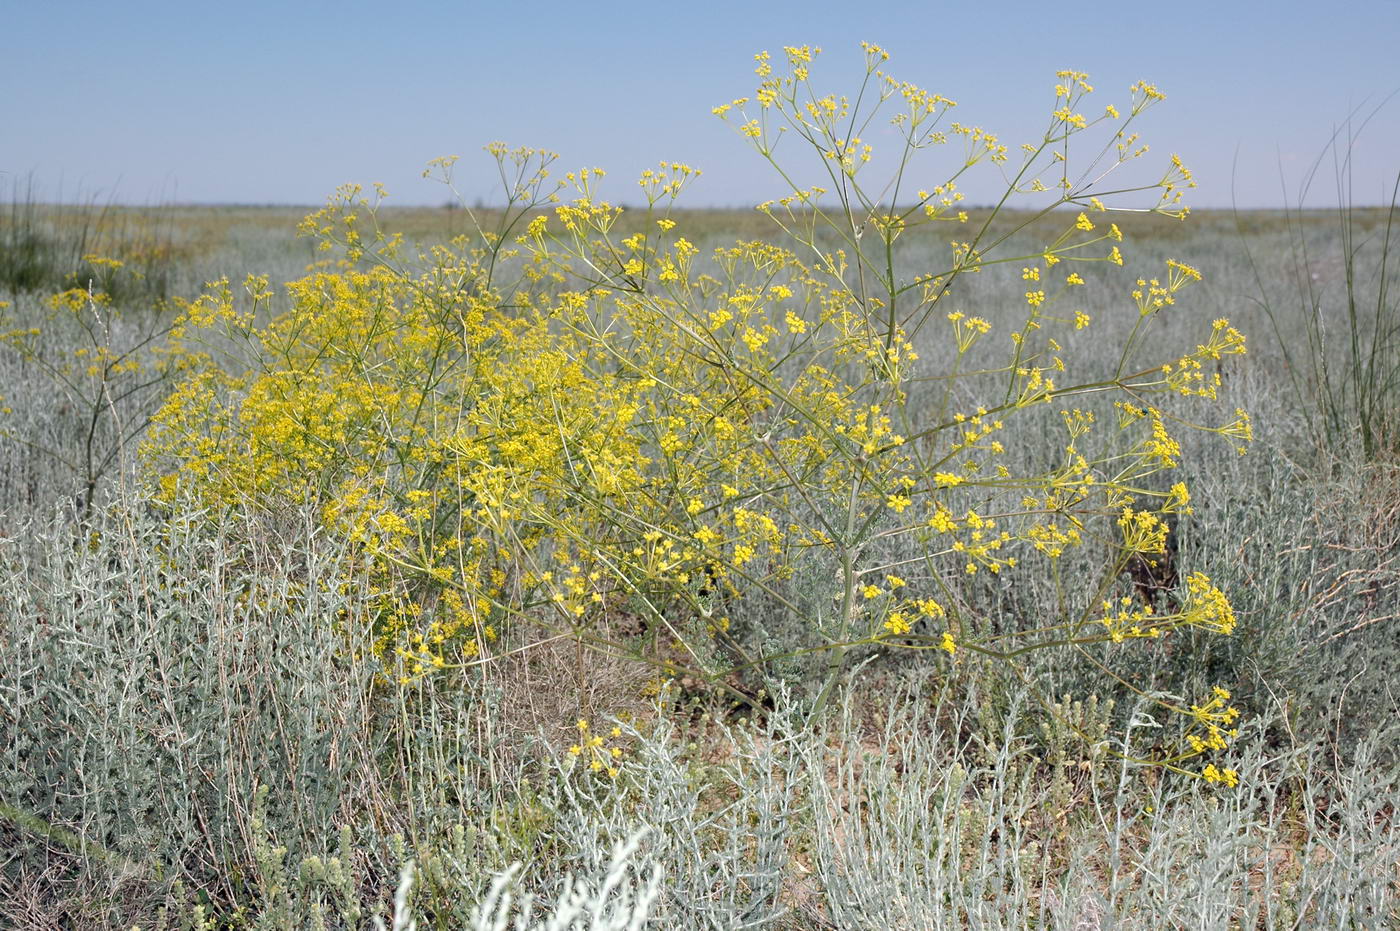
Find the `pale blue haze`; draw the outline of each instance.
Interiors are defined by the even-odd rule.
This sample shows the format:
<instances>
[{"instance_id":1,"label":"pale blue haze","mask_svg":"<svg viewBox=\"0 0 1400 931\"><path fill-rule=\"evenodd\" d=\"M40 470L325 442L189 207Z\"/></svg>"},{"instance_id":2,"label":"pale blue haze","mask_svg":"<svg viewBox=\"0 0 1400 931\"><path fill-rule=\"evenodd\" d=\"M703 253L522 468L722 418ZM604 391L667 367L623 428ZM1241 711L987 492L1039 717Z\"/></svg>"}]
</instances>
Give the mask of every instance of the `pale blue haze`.
<instances>
[{"instance_id":1,"label":"pale blue haze","mask_svg":"<svg viewBox=\"0 0 1400 931\"><path fill-rule=\"evenodd\" d=\"M385 182L398 203L442 203L446 193L418 177L426 160L460 153L465 195L490 201L492 191L480 145L495 139L560 151L562 166L595 165L609 168L612 198L634 199L631 178L659 159L686 159L706 172L686 203L741 207L784 193L782 186L709 109L753 89L752 54L787 44L820 44L831 90L858 65L860 39L881 43L892 52L891 72L959 101L957 117L992 128L1013 144L1032 137L1042 124L1056 68L1088 70L1100 103L1125 101L1127 85L1144 76L1169 95L1143 126L1156 156L1176 152L1197 172L1199 206L1274 206L1284 202L1279 173L1293 187L1349 112L1370 113L1400 86L1400 2L1380 0L1335 4L1272 2L1096 3L844 3L730 2L626 4L407 2L7 2L0 23L5 80L0 106L0 185L33 175L47 196L99 195L126 202L317 203L342 181ZM1400 162L1399 96L1381 108L1352 150L1355 201L1387 200ZM996 178L986 174L966 187L973 202L992 197ZM1335 202L1330 162L1311 202Z\"/></svg>"}]
</instances>

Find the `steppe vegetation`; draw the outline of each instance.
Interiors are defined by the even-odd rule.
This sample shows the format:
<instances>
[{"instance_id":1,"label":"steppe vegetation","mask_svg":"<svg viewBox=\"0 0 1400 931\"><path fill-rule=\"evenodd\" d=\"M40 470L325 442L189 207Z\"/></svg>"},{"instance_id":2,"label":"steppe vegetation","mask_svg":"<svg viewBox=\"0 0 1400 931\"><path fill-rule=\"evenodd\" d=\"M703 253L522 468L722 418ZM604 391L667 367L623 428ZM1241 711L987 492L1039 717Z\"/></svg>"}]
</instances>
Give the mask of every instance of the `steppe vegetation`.
<instances>
[{"instance_id":1,"label":"steppe vegetation","mask_svg":"<svg viewBox=\"0 0 1400 931\"><path fill-rule=\"evenodd\" d=\"M1400 681L1400 335L1391 208L1190 213L1187 166L1146 150L1137 133L1163 95L1147 83L1114 100L1076 71L1058 75L1044 137L1022 147L963 122L949 100L884 77L884 53L866 46L866 84L848 99L812 91L813 50L758 57L756 95L715 109L773 172L782 199L745 212L685 210L693 167L667 162L632 186L593 169L562 171L547 151L488 145L504 186L497 207L396 208L349 186L322 209L54 206L17 187L0 227L0 922L31 928L490 928L1381 927L1400 923L1395 681ZM1167 553L1170 526L1174 585L1140 598L1126 569ZM972 171L1002 173L1009 196L997 207L965 205L958 184ZM860 139L893 119L900 151L885 162ZM830 174L820 189L786 182L802 156ZM455 159L429 166L452 194Z\"/></svg>"}]
</instances>

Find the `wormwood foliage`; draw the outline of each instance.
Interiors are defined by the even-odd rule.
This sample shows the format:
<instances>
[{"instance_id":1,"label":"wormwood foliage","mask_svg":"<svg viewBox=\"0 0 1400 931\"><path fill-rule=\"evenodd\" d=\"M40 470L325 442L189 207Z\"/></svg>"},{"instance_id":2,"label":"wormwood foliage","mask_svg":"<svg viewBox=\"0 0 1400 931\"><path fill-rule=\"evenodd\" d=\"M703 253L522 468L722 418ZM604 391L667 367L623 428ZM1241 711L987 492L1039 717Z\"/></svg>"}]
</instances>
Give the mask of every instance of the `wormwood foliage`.
<instances>
[{"instance_id":1,"label":"wormwood foliage","mask_svg":"<svg viewBox=\"0 0 1400 931\"><path fill-rule=\"evenodd\" d=\"M85 516L91 516L96 491L106 476L120 467L127 449L143 433L168 384L180 378L198 359L170 340L171 328L164 301L134 311L121 300L144 275L121 260L86 253L81 260L100 277L91 277L86 288L72 288L37 299L24 312L9 301L0 301L0 347L21 361L31 377L55 397L59 415L77 425L78 442L72 446L25 428L25 411L16 412L14 402L0 395L0 437L25 447L73 478L78 509Z\"/></svg>"},{"instance_id":2,"label":"wormwood foliage","mask_svg":"<svg viewBox=\"0 0 1400 931\"><path fill-rule=\"evenodd\" d=\"M1191 172L1174 156L1154 182L1122 183L1115 172L1147 156L1135 124L1164 95L1140 81L1122 106L1091 108L1086 74L1059 72L1044 134L1016 149L978 126L951 120L955 102L887 75L883 50L866 44L864 78L854 99L818 91L811 71L819 49L787 47L781 72L766 52L756 56L757 90L714 109L791 189L760 207L782 235L701 252L671 211L699 171L674 161L642 174L640 221L603 197L601 169L554 174L551 152L490 144L507 205L449 244L416 250L383 230L377 211L385 192L344 187L302 226L332 258L278 295L262 279L219 284L190 306L175 339L209 354L157 417L145 454L163 499L189 494L214 507L267 509L314 501L328 530L353 543L374 586L376 642L393 675L406 679L488 661L506 626L528 619L603 649L627 650L605 621L624 611L679 648L682 663L710 679L810 653L824 656L818 710L858 649L874 644L1017 664L1029 651L1054 647L1111 652L1188 627L1229 635L1235 620L1226 596L1199 572L1188 576L1180 599L1163 610L1111 598L1116 576L1133 554L1165 553L1166 515L1191 510L1187 486L1148 478L1180 464L1180 430L1214 431L1242 448L1251 434L1247 415L1187 422L1167 395L1216 402L1221 357L1244 352L1244 338L1223 319L1204 326L1200 344L1144 360L1152 325L1201 274L1179 261L1121 285L1131 327L1112 371L1079 374L1096 333L1075 295L1126 264L1115 209L1146 210L1184 219ZM959 597L967 579L1021 574L1055 575L1063 593L1059 613L990 629ZM1189 746L1154 759L1175 767L1226 745L1235 715L1222 689L1196 705L1164 703L1200 725ZM969 316L957 308L964 282L1001 263L1021 272L998 320ZM1065 440L1060 461L1028 467L1009 454L1044 405L1059 411ZM745 601L760 596L802 632L777 648L739 636ZM996 209L973 218L958 183L972 169L1001 172L1007 189ZM1095 577L1060 578L1068 551L1109 544L1119 555ZM777 153L784 137L826 177L821 185L798 186ZM1008 254L1014 232L1051 221L1060 231L1032 254ZM905 247L929 229L946 245L932 255ZM881 118L892 128L892 159L874 153ZM439 159L428 170L451 186L455 159ZM1233 772L1208 765L1201 776L1232 783Z\"/></svg>"}]
</instances>

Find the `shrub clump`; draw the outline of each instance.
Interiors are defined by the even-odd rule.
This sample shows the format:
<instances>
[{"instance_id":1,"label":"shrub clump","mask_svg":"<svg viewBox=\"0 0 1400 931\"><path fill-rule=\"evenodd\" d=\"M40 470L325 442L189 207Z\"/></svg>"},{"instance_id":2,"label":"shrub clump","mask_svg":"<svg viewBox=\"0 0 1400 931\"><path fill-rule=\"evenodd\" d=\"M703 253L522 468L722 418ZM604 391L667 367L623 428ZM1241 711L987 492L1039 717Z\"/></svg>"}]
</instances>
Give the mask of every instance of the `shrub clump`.
<instances>
[{"instance_id":1,"label":"shrub clump","mask_svg":"<svg viewBox=\"0 0 1400 931\"><path fill-rule=\"evenodd\" d=\"M1180 261L1120 284L1129 324L1107 369L1097 323L1075 303L1083 288L1108 287L1126 260L1114 210L1128 208L1183 218L1191 174L1177 157L1140 184L1126 179L1146 155L1135 125L1164 95L1140 81L1122 106L1090 107L1086 74L1059 72L1044 134L1015 150L984 129L951 119L954 101L887 75L883 50L866 44L863 82L853 99L815 89L815 48L787 47L782 70L760 53L755 92L714 109L790 188L761 206L779 237L701 250L672 212L698 170L668 161L638 179L646 207L630 212L603 197L600 169L555 173L547 150L487 146L504 182L504 210L471 212L475 233L422 250L385 231L377 213L385 192L344 187L302 226L327 251L328 263L276 294L265 279L217 286L191 305L174 338L203 359L158 415L145 452L162 499L191 495L211 508L279 509L309 502L358 555L357 575L372 579L374 641L391 675L404 681L487 662L505 629L547 630L711 680L747 698L755 675L797 669L813 675L812 702L820 710L855 657L872 647L932 651L951 663L976 656L1019 668L1023 656L1047 647L1088 651L1110 669L1121 644L1192 628L1228 635L1235 623L1227 597L1201 572L1184 572L1181 599L1162 608L1112 596L1129 560L1165 552L1168 518L1191 510L1188 486L1155 477L1179 466L1181 430L1213 431L1243 449L1251 428L1243 410L1198 423L1181 401L1217 402L1221 357L1245 352L1244 337L1223 319L1204 326L1200 344L1165 353L1149 343L1153 325L1201 275ZM998 624L974 611L966 586L1018 574L1054 577L1061 594L1055 616ZM1236 713L1220 688L1196 702L1161 701L1194 723L1189 742L1151 760L1233 783L1230 769L1187 763L1226 745ZM959 296L973 277L1013 269L1005 312L990 320L959 310ZM997 209L973 211L958 188L966 172L989 168L1009 179ZM1045 428L1042 410L1056 411L1063 453L1053 462L1015 455L1024 438ZM775 152L783 135L801 146L821 184L800 184ZM1112 552L1090 576L1065 559L1089 546ZM894 141L886 163L866 136L883 113ZM1057 232L1030 252L1013 249L1032 226ZM617 616L640 618L642 633L626 641L613 634ZM429 166L450 186L455 158Z\"/></svg>"}]
</instances>

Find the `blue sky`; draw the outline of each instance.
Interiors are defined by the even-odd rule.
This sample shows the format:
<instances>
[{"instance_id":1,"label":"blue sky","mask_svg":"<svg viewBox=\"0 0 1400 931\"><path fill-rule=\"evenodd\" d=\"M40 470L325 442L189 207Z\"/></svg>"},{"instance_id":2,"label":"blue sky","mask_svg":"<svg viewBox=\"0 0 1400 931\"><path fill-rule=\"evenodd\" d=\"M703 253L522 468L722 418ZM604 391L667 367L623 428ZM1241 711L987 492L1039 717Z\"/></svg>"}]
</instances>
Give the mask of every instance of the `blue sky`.
<instances>
[{"instance_id":1,"label":"blue sky","mask_svg":"<svg viewBox=\"0 0 1400 931\"><path fill-rule=\"evenodd\" d=\"M684 202L696 206L746 206L785 192L771 172L709 109L753 90L752 53L798 43L824 47L817 82L847 91L863 38L891 51L890 72L958 101L956 118L997 131L1007 142L1027 141L1042 127L1057 68L1089 71L1098 103L1124 102L1129 84L1145 77L1169 95L1142 125L1155 157L1177 152L1198 175L1197 206L1273 206L1296 200L1295 186L1349 113L1370 113L1400 86L1400 1L1378 0L1334 4L1229 0L1165 3L803 3L714 0L688 4L405 2L79 2L10 0L0 35L5 87L0 104L0 186L32 175L45 196L95 195L124 202L318 203L341 182L384 182L396 203L442 203L447 192L419 177L427 159L461 154L460 187L469 199L491 200L490 165L479 147L495 139L557 150L561 167L592 165L609 169L607 195L627 202L637 173L661 159L687 160L705 172ZM1399 95L1381 108L1353 146L1352 194L1359 204L1387 200L1400 163ZM1335 204L1336 188L1328 161L1310 203ZM964 186L974 203L994 196L995 174Z\"/></svg>"}]
</instances>

